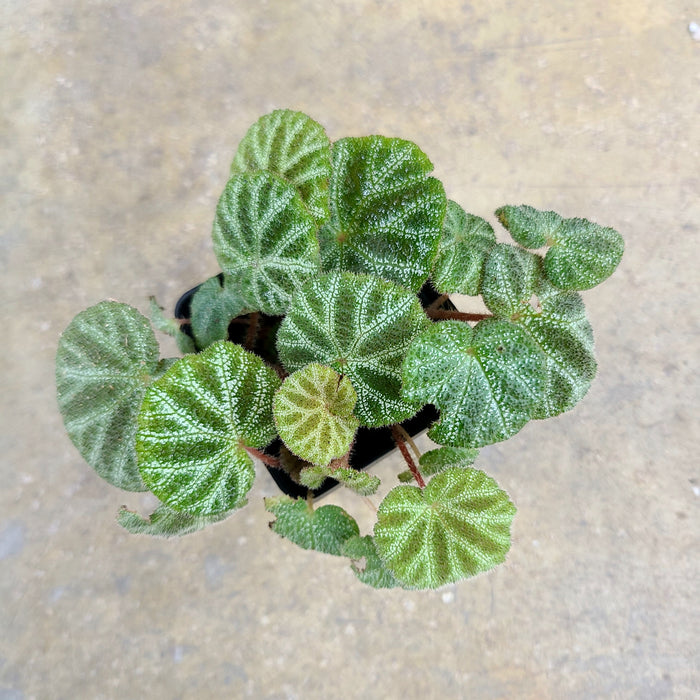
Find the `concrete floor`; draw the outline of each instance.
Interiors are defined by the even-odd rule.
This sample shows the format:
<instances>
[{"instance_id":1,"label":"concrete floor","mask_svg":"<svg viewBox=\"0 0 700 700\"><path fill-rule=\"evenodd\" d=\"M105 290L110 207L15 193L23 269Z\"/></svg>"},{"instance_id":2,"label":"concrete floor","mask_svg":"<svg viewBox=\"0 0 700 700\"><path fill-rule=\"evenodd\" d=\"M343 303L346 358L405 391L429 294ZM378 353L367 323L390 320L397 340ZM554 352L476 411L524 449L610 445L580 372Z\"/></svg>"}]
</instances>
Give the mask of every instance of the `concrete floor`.
<instances>
[{"instance_id":1,"label":"concrete floor","mask_svg":"<svg viewBox=\"0 0 700 700\"><path fill-rule=\"evenodd\" d=\"M688 32L691 4L679 0L495 1L490 3L273 0L261 2L122 0L7 0L0 5L2 286L8 334L3 372L3 453L0 502L0 700L91 698L692 698L700 696L698 586L698 290L700 215L700 44ZM65 436L54 398L53 359L59 334L79 310L106 297L146 308L149 293L171 308L180 293L217 271L208 232L237 141L260 114L284 106L305 110L326 126L331 137L377 133L413 139L430 155L450 197L488 219L498 205L523 202L614 226L627 238L626 258L613 278L584 296L597 339L600 374L578 409L557 419L531 424L510 441L484 450L478 463L506 488L519 508L509 561L491 574L435 592L374 591L357 583L344 561L297 549L269 532L261 497L276 490L262 469L249 507L226 522L175 542L126 535L113 521L120 504L146 509L146 497L118 492L92 473ZM367 529L372 511L354 500L350 506ZM398 467L392 458L377 467L382 474ZM172 342L162 337L163 355L174 354Z\"/></svg>"}]
</instances>

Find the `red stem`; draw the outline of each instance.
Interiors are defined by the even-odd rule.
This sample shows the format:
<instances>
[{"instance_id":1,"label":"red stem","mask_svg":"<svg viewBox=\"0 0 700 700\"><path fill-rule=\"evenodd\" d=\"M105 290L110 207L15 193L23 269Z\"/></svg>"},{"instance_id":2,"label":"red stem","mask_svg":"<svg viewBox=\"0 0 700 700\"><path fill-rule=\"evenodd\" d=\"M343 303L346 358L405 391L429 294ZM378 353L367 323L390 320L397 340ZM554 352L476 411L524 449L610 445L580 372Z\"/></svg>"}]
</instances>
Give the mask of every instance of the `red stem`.
<instances>
[{"instance_id":1,"label":"red stem","mask_svg":"<svg viewBox=\"0 0 700 700\"><path fill-rule=\"evenodd\" d=\"M249 320L249 324L246 336L245 345L246 349L252 352L254 348L258 333L259 327L260 316L259 312L254 312L250 314Z\"/></svg>"},{"instance_id":2,"label":"red stem","mask_svg":"<svg viewBox=\"0 0 700 700\"><path fill-rule=\"evenodd\" d=\"M271 456L261 451L254 448L243 445L244 449L251 455L261 460L265 464L270 467L275 468L282 469L281 461L277 458Z\"/></svg>"},{"instance_id":3,"label":"red stem","mask_svg":"<svg viewBox=\"0 0 700 700\"><path fill-rule=\"evenodd\" d=\"M392 425L391 428L392 434L394 441L401 453L417 483L421 489L425 488L425 482L416 465L406 445L404 438L396 425Z\"/></svg>"},{"instance_id":4,"label":"red stem","mask_svg":"<svg viewBox=\"0 0 700 700\"><path fill-rule=\"evenodd\" d=\"M491 314L481 313L472 313L449 310L433 309L426 309L426 314L431 318L437 320L452 319L462 321L479 321L491 317Z\"/></svg>"}]
</instances>

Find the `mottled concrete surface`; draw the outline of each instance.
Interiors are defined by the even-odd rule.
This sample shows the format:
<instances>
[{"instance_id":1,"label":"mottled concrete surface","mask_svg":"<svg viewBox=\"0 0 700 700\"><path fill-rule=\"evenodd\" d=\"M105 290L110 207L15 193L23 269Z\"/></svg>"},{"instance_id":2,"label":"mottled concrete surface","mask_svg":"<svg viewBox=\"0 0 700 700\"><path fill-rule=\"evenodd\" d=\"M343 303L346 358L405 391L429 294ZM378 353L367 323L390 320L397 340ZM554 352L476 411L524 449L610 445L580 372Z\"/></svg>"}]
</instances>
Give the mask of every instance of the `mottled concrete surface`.
<instances>
[{"instance_id":1,"label":"mottled concrete surface","mask_svg":"<svg viewBox=\"0 0 700 700\"><path fill-rule=\"evenodd\" d=\"M0 528L0 699L61 698L693 698L700 694L698 590L698 294L700 203L700 45L687 30L700 8L679 0L435 2L317 1L4 0L0 5L2 288L6 306ZM624 262L612 280L585 295L598 343L600 374L582 405L559 419L529 425L514 439L483 451L479 464L502 483L519 507L510 559L492 574L432 593L376 592L357 583L344 561L299 550L270 533L260 497L275 490L262 470L248 509L208 531L173 542L128 536L113 521L120 503L146 508L147 498L118 492L89 471L63 432L54 397L53 358L59 333L80 309L110 296L146 310L149 293L169 306L189 287L216 271L208 231L236 142L260 113L286 106L306 110L326 126L332 138L378 132L413 139L430 155L450 197L486 218L501 204L525 202L616 227L628 241ZM371 509L352 500L353 513L369 528ZM377 468L387 475L399 465L390 459ZM163 354L173 354L172 342L162 338Z\"/></svg>"}]
</instances>

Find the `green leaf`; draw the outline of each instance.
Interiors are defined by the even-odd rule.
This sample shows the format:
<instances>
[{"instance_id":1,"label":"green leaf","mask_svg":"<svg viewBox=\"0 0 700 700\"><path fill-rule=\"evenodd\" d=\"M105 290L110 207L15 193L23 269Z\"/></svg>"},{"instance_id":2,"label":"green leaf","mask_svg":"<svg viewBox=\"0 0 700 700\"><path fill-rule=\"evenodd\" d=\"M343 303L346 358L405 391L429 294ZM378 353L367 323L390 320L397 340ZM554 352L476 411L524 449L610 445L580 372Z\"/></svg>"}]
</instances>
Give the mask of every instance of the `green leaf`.
<instances>
[{"instance_id":1,"label":"green leaf","mask_svg":"<svg viewBox=\"0 0 700 700\"><path fill-rule=\"evenodd\" d=\"M429 451L422 454L419 460L421 474L425 477L433 475L449 468L456 467L463 468L471 466L478 455L478 450L473 448L444 446Z\"/></svg>"},{"instance_id":2,"label":"green leaf","mask_svg":"<svg viewBox=\"0 0 700 700\"><path fill-rule=\"evenodd\" d=\"M496 244L495 234L490 224L482 218L466 213L456 202L448 200L447 209L442 232L432 270L432 281L437 291L443 294L458 293L470 295L480 294L484 263L489 252Z\"/></svg>"},{"instance_id":3,"label":"green leaf","mask_svg":"<svg viewBox=\"0 0 700 700\"><path fill-rule=\"evenodd\" d=\"M349 539L343 544L342 551L343 555L353 560L351 567L358 579L369 586L379 589L397 587L401 585L386 567L378 555L372 536L356 536Z\"/></svg>"},{"instance_id":4,"label":"green leaf","mask_svg":"<svg viewBox=\"0 0 700 700\"><path fill-rule=\"evenodd\" d=\"M540 400L544 386L544 356L528 334L523 329L508 321L488 319L478 323L474 329L462 322L446 321L435 323L415 340L404 363L404 392L408 400L434 404L440 411L440 420L428 433L429 437L440 444L467 447L479 447L506 439L520 430L530 418L534 408Z\"/></svg>"},{"instance_id":5,"label":"green leaf","mask_svg":"<svg viewBox=\"0 0 700 700\"><path fill-rule=\"evenodd\" d=\"M310 549L338 556L342 556L342 545L348 539L359 534L359 528L355 520L343 509L334 505L326 505L314 510L304 499L293 500L287 496L273 498L265 498L265 508L276 516L276 520L270 523L271 530L305 549Z\"/></svg>"},{"instance_id":6,"label":"green leaf","mask_svg":"<svg viewBox=\"0 0 700 700\"><path fill-rule=\"evenodd\" d=\"M231 175L262 170L270 171L295 187L314 218L320 223L328 218L328 192L331 167L330 142L322 126L303 113L289 110L277 110L260 118L248 131L239 146L231 167Z\"/></svg>"},{"instance_id":7,"label":"green leaf","mask_svg":"<svg viewBox=\"0 0 700 700\"><path fill-rule=\"evenodd\" d=\"M398 480L403 483L408 483L413 482L415 478L413 474L410 470L405 470L397 474Z\"/></svg>"},{"instance_id":8,"label":"green leaf","mask_svg":"<svg viewBox=\"0 0 700 700\"><path fill-rule=\"evenodd\" d=\"M161 332L174 338L180 351L185 354L197 352L193 338L182 330L181 324L177 320L173 318L166 317L162 308L158 303L155 297L150 296L150 316L151 322L155 328Z\"/></svg>"},{"instance_id":9,"label":"green leaf","mask_svg":"<svg viewBox=\"0 0 700 700\"><path fill-rule=\"evenodd\" d=\"M331 220L319 231L323 269L370 273L398 283L414 291L418 290L428 277L440 235L446 207L444 188L438 180L427 175L434 169L426 155L414 144L404 140L379 136L346 138L334 143L332 150L333 169L330 188Z\"/></svg>"},{"instance_id":10,"label":"green leaf","mask_svg":"<svg viewBox=\"0 0 700 700\"><path fill-rule=\"evenodd\" d=\"M264 365L260 358L232 343L222 341L212 345L200 354L183 357L147 390L138 419L136 446L140 471L145 483L162 502L174 510L201 515L210 515L240 507L254 480L254 467L244 447L263 448L276 436L272 414L272 398L281 383L275 372Z\"/></svg>"},{"instance_id":11,"label":"green leaf","mask_svg":"<svg viewBox=\"0 0 700 700\"><path fill-rule=\"evenodd\" d=\"M301 458L314 464L324 466L347 453L360 423L352 413L358 398L349 379L339 374L329 367L312 363L288 376L274 397L273 413L279 434L286 445Z\"/></svg>"},{"instance_id":12,"label":"green leaf","mask_svg":"<svg viewBox=\"0 0 700 700\"><path fill-rule=\"evenodd\" d=\"M212 234L215 254L224 273L236 279L238 292L244 304L252 310L258 310L270 315L280 315L285 313L291 297L299 285L307 278L318 273L320 263L316 224L293 186L267 171L235 176L229 180L219 201Z\"/></svg>"},{"instance_id":13,"label":"green leaf","mask_svg":"<svg viewBox=\"0 0 700 700\"><path fill-rule=\"evenodd\" d=\"M243 301L230 277L224 277L223 285L217 275L210 278L200 286L192 297L190 310L192 331L195 337L199 349L204 349L215 342L228 339L228 328L231 321L238 316L247 311Z\"/></svg>"},{"instance_id":14,"label":"green leaf","mask_svg":"<svg viewBox=\"0 0 700 700\"><path fill-rule=\"evenodd\" d=\"M123 505L117 515L117 522L128 531L133 534L144 534L165 538L188 535L202 529L209 525L220 521L229 516L230 511L205 516L184 512L174 511L161 503L150 516L146 518L135 512L129 510Z\"/></svg>"},{"instance_id":15,"label":"green leaf","mask_svg":"<svg viewBox=\"0 0 700 700\"><path fill-rule=\"evenodd\" d=\"M508 230L515 241L525 247L535 249L545 246L559 228L563 220L560 215L552 211L541 211L527 205L514 206L506 205L496 210L495 214L504 227Z\"/></svg>"},{"instance_id":16,"label":"green leaf","mask_svg":"<svg viewBox=\"0 0 700 700\"><path fill-rule=\"evenodd\" d=\"M385 497L378 510L378 519L374 529L374 542L379 555L387 567L402 584L417 588L436 588L488 570L503 562L510 547L510 528L516 509L494 480L482 472L474 469L451 468L435 476L424 489L406 485L397 486Z\"/></svg>"},{"instance_id":17,"label":"green leaf","mask_svg":"<svg viewBox=\"0 0 700 700\"><path fill-rule=\"evenodd\" d=\"M381 482L378 477L349 467L326 467L314 465L302 470L300 474L300 483L312 489L319 489L327 478L331 478L350 489L361 495L367 496L376 492Z\"/></svg>"},{"instance_id":18,"label":"green leaf","mask_svg":"<svg viewBox=\"0 0 700 700\"><path fill-rule=\"evenodd\" d=\"M543 395L533 411L532 417L540 419L555 416L574 407L587 392L596 373L593 332L586 316L583 301L577 292L562 292L546 282L541 282L537 290L539 305L537 310L528 304L514 319L517 324L525 329L545 356L545 382Z\"/></svg>"},{"instance_id":19,"label":"green leaf","mask_svg":"<svg viewBox=\"0 0 700 700\"><path fill-rule=\"evenodd\" d=\"M563 290L584 290L595 286L605 280L614 272L622 257L624 249L624 240L618 232L611 228L606 228L584 219L565 219L562 224L552 235L552 242L544 260L544 272L553 284Z\"/></svg>"},{"instance_id":20,"label":"green leaf","mask_svg":"<svg viewBox=\"0 0 700 700\"><path fill-rule=\"evenodd\" d=\"M521 248L505 244L498 244L490 252L485 264L482 291L483 300L486 305L496 316L507 317L519 312L529 303L534 291L538 279L539 263L541 258Z\"/></svg>"},{"instance_id":21,"label":"green leaf","mask_svg":"<svg viewBox=\"0 0 700 700\"><path fill-rule=\"evenodd\" d=\"M138 472L134 447L137 414L147 387L156 373L160 371L158 344L148 320L133 307L113 301L104 301L79 313L71 322L60 339L56 357L56 379L59 408L69 437L85 460L106 480L117 487L131 491L142 491L146 488Z\"/></svg>"},{"instance_id":22,"label":"green leaf","mask_svg":"<svg viewBox=\"0 0 700 700\"><path fill-rule=\"evenodd\" d=\"M367 275L335 272L309 280L295 297L278 333L277 343L281 361L287 370L292 372L314 362L327 365L349 378L358 396L355 414L363 425L380 426L399 422L416 413L416 406L401 397L401 366L412 339L430 325L415 295L396 285Z\"/></svg>"}]
</instances>

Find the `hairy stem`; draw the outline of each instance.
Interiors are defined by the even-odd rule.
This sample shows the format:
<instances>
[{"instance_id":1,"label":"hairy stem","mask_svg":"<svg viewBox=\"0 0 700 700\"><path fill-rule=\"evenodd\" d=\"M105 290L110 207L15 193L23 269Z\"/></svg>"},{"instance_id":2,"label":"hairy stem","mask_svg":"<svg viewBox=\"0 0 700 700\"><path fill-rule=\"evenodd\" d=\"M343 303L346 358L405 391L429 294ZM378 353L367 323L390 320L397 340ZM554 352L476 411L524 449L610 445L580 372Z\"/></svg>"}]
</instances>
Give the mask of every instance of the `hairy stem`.
<instances>
[{"instance_id":1,"label":"hairy stem","mask_svg":"<svg viewBox=\"0 0 700 700\"><path fill-rule=\"evenodd\" d=\"M432 309L426 309L426 313L429 318L436 320L443 320L448 319L464 321L479 321L491 317L491 314L462 312L450 310Z\"/></svg>"},{"instance_id":2,"label":"hairy stem","mask_svg":"<svg viewBox=\"0 0 700 700\"><path fill-rule=\"evenodd\" d=\"M252 352L254 348L259 329L260 317L260 313L256 311L250 314L249 321L245 342L246 349Z\"/></svg>"},{"instance_id":3,"label":"hairy stem","mask_svg":"<svg viewBox=\"0 0 700 700\"><path fill-rule=\"evenodd\" d=\"M274 457L252 447L244 446L244 448L250 455L259 459L266 465L275 468L282 469L282 465L280 459Z\"/></svg>"},{"instance_id":4,"label":"hairy stem","mask_svg":"<svg viewBox=\"0 0 700 700\"><path fill-rule=\"evenodd\" d=\"M396 424L397 429L401 434L403 438L411 447L415 455L416 459L420 459L421 453L411 435L405 430L401 424Z\"/></svg>"},{"instance_id":5,"label":"hairy stem","mask_svg":"<svg viewBox=\"0 0 700 700\"><path fill-rule=\"evenodd\" d=\"M442 304L449 299L449 294L443 294L426 307L426 311L434 310L439 309Z\"/></svg>"},{"instance_id":6,"label":"hairy stem","mask_svg":"<svg viewBox=\"0 0 700 700\"><path fill-rule=\"evenodd\" d=\"M416 481L418 485L421 489L425 488L425 482L407 448L406 443L398 425L395 424L391 426L392 435L394 440Z\"/></svg>"}]
</instances>

